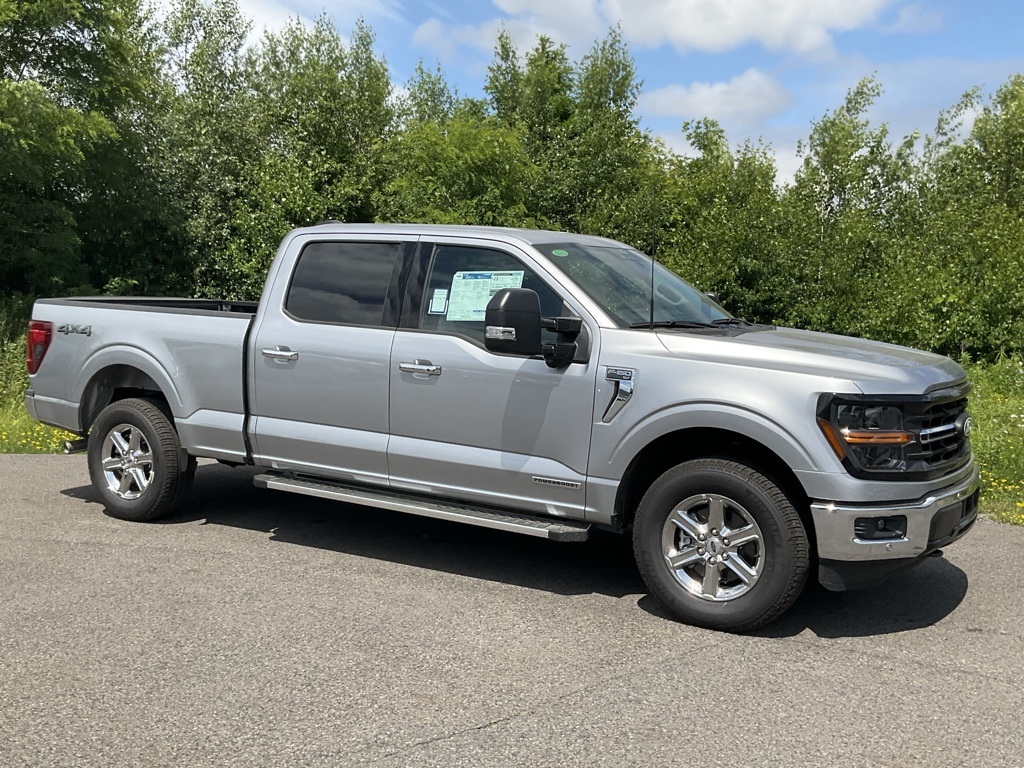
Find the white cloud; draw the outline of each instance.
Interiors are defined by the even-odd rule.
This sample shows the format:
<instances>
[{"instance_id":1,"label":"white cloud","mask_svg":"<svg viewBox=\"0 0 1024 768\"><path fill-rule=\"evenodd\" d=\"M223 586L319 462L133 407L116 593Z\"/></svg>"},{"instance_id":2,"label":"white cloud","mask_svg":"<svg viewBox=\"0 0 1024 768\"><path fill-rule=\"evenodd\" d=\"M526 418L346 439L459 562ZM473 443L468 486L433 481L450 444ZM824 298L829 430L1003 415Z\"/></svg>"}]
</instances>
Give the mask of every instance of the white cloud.
<instances>
[{"instance_id":1,"label":"white cloud","mask_svg":"<svg viewBox=\"0 0 1024 768\"><path fill-rule=\"evenodd\" d=\"M258 39L262 37L264 30L268 29L272 31L281 29L291 20L298 18L305 24L310 24L312 20L310 16L292 5L276 2L272 0L239 0L239 8L243 16L252 21L251 43L253 38Z\"/></svg>"},{"instance_id":2,"label":"white cloud","mask_svg":"<svg viewBox=\"0 0 1024 768\"><path fill-rule=\"evenodd\" d=\"M852 30L871 22L890 0L641 0L603 0L605 18L620 20L626 38L653 48L668 43L678 50L725 51L751 42L758 43L772 50L810 54L831 49L832 43L831 32Z\"/></svg>"},{"instance_id":3,"label":"white cloud","mask_svg":"<svg viewBox=\"0 0 1024 768\"><path fill-rule=\"evenodd\" d=\"M544 35L560 43L589 46L595 39L602 37L609 27L599 14L596 4L590 0L494 0L495 6L506 15L475 24L460 25L444 22L435 17L421 24L414 32L413 41L442 58L452 58L460 48L469 48L488 55L493 51L498 34L504 27L520 50L532 48L538 36Z\"/></svg>"},{"instance_id":4,"label":"white cloud","mask_svg":"<svg viewBox=\"0 0 1024 768\"><path fill-rule=\"evenodd\" d=\"M790 185L794 182L796 173L803 164L803 160L797 153L797 149L795 145L781 145L773 148L773 152L776 166L776 182L781 185Z\"/></svg>"},{"instance_id":5,"label":"white cloud","mask_svg":"<svg viewBox=\"0 0 1024 768\"><path fill-rule=\"evenodd\" d=\"M724 125L751 124L784 111L791 104L791 96L782 84L771 76L752 68L727 82L706 83L696 82L689 85L674 84L642 94L639 100L638 111L652 117L672 116L687 119L714 118Z\"/></svg>"},{"instance_id":6,"label":"white cloud","mask_svg":"<svg viewBox=\"0 0 1024 768\"><path fill-rule=\"evenodd\" d=\"M891 0L492 0L500 15L479 24L461 25L443 22L435 17L421 25L416 34L416 42L438 53L452 53L459 45L489 51L493 46L495 33L503 23L520 46L530 47L539 33L564 43L588 45L618 23L628 42L652 48L668 44L679 51L694 50L720 52L755 42L772 50L814 55L832 51L832 32L856 29L870 23Z\"/></svg>"},{"instance_id":7,"label":"white cloud","mask_svg":"<svg viewBox=\"0 0 1024 768\"><path fill-rule=\"evenodd\" d=\"M403 18L404 10L400 0L334 0L329 6L322 0L238 0L240 9L243 15L253 21L253 34L260 37L264 29L279 30L290 20L298 18L304 23L308 24L322 13L327 12L343 32L356 23L357 18L363 17L370 21L377 19L399 20Z\"/></svg>"},{"instance_id":8,"label":"white cloud","mask_svg":"<svg viewBox=\"0 0 1024 768\"><path fill-rule=\"evenodd\" d=\"M886 34L926 34L938 31L942 27L943 21L942 13L938 9L928 8L923 3L915 3L900 7L896 20L881 30Z\"/></svg>"}]
</instances>

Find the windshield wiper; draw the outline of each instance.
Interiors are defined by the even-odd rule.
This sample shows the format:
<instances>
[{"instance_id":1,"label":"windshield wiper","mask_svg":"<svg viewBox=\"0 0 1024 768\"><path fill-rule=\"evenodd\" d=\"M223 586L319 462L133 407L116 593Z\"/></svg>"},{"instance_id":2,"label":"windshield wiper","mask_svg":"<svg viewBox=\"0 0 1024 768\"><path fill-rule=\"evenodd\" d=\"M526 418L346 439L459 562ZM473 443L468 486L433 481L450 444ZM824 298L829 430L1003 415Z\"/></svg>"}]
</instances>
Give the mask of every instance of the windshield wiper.
<instances>
[{"instance_id":1,"label":"windshield wiper","mask_svg":"<svg viewBox=\"0 0 1024 768\"><path fill-rule=\"evenodd\" d=\"M726 318L720 318L712 321L713 325L720 326L726 326L741 325L748 326L754 324L741 318L733 317L728 317Z\"/></svg>"},{"instance_id":2,"label":"windshield wiper","mask_svg":"<svg viewBox=\"0 0 1024 768\"><path fill-rule=\"evenodd\" d=\"M713 328L718 327L711 323L699 321L687 320L665 320L661 321L654 321L652 324L650 321L634 322L629 325L630 328Z\"/></svg>"}]
</instances>

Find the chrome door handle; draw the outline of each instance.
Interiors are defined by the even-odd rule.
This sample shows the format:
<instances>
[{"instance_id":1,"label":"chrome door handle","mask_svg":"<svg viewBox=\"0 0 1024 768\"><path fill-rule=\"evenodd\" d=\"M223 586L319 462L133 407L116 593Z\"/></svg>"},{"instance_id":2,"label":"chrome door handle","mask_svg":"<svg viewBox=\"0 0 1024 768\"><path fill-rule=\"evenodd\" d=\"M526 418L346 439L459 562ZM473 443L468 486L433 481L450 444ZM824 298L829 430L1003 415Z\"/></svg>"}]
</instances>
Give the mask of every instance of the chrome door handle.
<instances>
[{"instance_id":1,"label":"chrome door handle","mask_svg":"<svg viewBox=\"0 0 1024 768\"><path fill-rule=\"evenodd\" d=\"M440 376L442 372L442 367L425 360L417 360L414 362L403 362L399 363L400 372L431 376Z\"/></svg>"},{"instance_id":2,"label":"chrome door handle","mask_svg":"<svg viewBox=\"0 0 1024 768\"><path fill-rule=\"evenodd\" d=\"M263 348L261 352L264 357L278 361L285 362L293 362L297 360L299 355L297 351L292 351L286 347L280 345L272 349Z\"/></svg>"}]
</instances>

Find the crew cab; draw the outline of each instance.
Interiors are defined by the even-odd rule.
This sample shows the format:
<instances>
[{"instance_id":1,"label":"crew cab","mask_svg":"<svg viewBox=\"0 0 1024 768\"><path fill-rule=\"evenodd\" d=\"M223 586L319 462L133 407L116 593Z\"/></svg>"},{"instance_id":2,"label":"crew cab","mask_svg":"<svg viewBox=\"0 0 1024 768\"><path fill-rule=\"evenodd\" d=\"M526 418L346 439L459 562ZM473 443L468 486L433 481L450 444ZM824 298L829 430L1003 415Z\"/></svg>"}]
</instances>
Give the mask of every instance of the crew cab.
<instances>
[{"instance_id":1,"label":"crew cab","mask_svg":"<svg viewBox=\"0 0 1024 768\"><path fill-rule=\"evenodd\" d=\"M725 631L750 631L783 614L812 577L834 591L870 585L961 538L976 520L979 482L970 446L966 372L946 357L874 341L754 324L732 316L708 296L628 245L599 237L533 230L474 227L327 223L290 232L279 247L259 303L203 299L91 297L37 300L28 332L29 388L24 399L31 417L80 435L93 485L110 513L129 521L153 521L186 503L199 457L261 468L254 483L266 488L382 508L569 542L585 540L595 527L631 535L638 567L649 589L684 622Z\"/></svg>"}]
</instances>

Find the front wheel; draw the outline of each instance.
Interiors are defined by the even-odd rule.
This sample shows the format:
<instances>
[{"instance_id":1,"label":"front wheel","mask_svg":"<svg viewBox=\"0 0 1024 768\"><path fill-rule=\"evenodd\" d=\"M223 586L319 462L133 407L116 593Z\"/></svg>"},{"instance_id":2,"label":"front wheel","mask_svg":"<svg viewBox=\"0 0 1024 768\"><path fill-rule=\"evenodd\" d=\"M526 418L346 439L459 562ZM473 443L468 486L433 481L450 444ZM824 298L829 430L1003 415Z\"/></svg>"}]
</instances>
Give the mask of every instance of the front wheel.
<instances>
[{"instance_id":1,"label":"front wheel","mask_svg":"<svg viewBox=\"0 0 1024 768\"><path fill-rule=\"evenodd\" d=\"M700 459L678 465L658 478L644 495L634 522L634 551L640 572L650 590L683 622L707 628L735 632L753 631L780 616L796 599L805 585L809 567L808 535L793 502L774 481L752 467L727 459Z\"/></svg>"},{"instance_id":2,"label":"front wheel","mask_svg":"<svg viewBox=\"0 0 1024 768\"><path fill-rule=\"evenodd\" d=\"M90 432L88 459L91 481L111 515L121 519L140 522L154 520L170 512L184 501L190 489L196 462L182 450L174 425L165 413L151 401L133 398L114 402L101 412Z\"/></svg>"}]
</instances>

